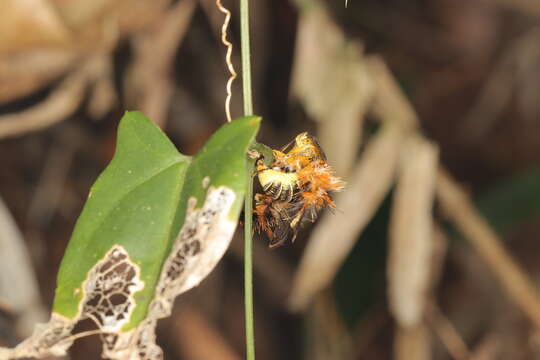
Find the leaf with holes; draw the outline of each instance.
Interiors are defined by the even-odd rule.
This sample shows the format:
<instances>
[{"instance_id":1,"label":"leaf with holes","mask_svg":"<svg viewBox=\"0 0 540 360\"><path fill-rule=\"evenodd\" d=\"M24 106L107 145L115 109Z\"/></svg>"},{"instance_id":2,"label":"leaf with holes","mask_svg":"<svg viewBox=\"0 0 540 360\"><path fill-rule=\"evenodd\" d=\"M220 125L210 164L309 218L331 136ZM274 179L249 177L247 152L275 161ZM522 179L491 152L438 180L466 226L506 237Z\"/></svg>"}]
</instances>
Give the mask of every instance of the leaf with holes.
<instances>
[{"instance_id":1,"label":"leaf with holes","mask_svg":"<svg viewBox=\"0 0 540 360\"><path fill-rule=\"evenodd\" d=\"M161 357L161 350L155 343L154 329L158 319L169 315L175 297L200 283L216 265L228 247L237 223L247 183L247 168L246 153L259 128L260 118L254 117L241 118L225 125L216 132L194 158L183 156L157 127L139 112L128 112L121 121L118 132L117 150L112 161L95 183L77 223L60 268L52 316L49 323L37 327L34 335L12 350L0 349L0 357L63 355L73 341L72 330L79 320L90 319L95 323L104 341L103 356L113 359L155 359Z\"/></svg>"}]
</instances>

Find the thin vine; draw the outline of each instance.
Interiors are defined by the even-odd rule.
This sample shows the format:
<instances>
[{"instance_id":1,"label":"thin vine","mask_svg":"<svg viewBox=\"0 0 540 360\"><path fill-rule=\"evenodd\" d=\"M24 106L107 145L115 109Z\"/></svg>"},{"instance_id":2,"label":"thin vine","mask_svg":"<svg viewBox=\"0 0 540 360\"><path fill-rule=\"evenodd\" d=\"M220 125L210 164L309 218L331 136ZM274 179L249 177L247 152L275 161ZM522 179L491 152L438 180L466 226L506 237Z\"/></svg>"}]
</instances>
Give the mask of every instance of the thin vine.
<instances>
[{"instance_id":1,"label":"thin vine","mask_svg":"<svg viewBox=\"0 0 540 360\"><path fill-rule=\"evenodd\" d=\"M255 360L254 318L253 313L253 290L252 267L252 222L253 182L252 174L256 160L252 159L248 156L247 163L248 161L247 183L244 214L244 224L244 284L245 318L246 346L246 360Z\"/></svg>"},{"instance_id":2,"label":"thin vine","mask_svg":"<svg viewBox=\"0 0 540 360\"><path fill-rule=\"evenodd\" d=\"M248 116L253 115L252 90L251 79L251 64L250 43L249 20L249 5L248 0L240 0L240 9L241 31L241 48L242 68L243 90L244 112L244 116Z\"/></svg>"},{"instance_id":3,"label":"thin vine","mask_svg":"<svg viewBox=\"0 0 540 360\"><path fill-rule=\"evenodd\" d=\"M246 360L255 360L253 305L252 255L252 229L253 173L256 160L252 157L248 156L247 161L247 186L246 190L244 211L245 217L244 238L245 242L244 255L244 286L245 308L246 350ZM248 0L240 0L241 44L242 73L243 87L244 116L249 116L253 114L251 79L250 48L249 25L249 7ZM227 47L226 60L227 66L231 75L227 83L227 95L225 103L225 109L228 123L232 120L230 112L230 102L232 94L232 83L237 76L231 60L233 44L227 38L227 31L231 16L231 12L223 6L220 0L216 0L216 5L220 11L225 14L225 18L221 31L221 41Z\"/></svg>"},{"instance_id":4,"label":"thin vine","mask_svg":"<svg viewBox=\"0 0 540 360\"><path fill-rule=\"evenodd\" d=\"M244 245L244 286L245 308L246 354L246 360L255 360L254 318L253 313L252 245L252 226L253 178L252 176L256 160L248 156L247 163L247 184L244 213L245 214ZM248 116L253 114L252 92L251 81L250 42L249 29L249 5L248 0L240 0L240 23L241 49L243 89L244 116Z\"/></svg>"},{"instance_id":5,"label":"thin vine","mask_svg":"<svg viewBox=\"0 0 540 360\"><path fill-rule=\"evenodd\" d=\"M232 82L236 79L237 75L231 60L232 55L233 45L227 38L227 31L231 16L231 12L226 8L222 4L220 0L216 0L216 5L220 11L224 13L225 17L224 22L221 29L221 40L223 44L227 47L226 58L226 62L228 69L230 73L230 76L227 82L226 89L227 94L225 102L225 110L228 123L232 121L230 109L230 103L232 95Z\"/></svg>"}]
</instances>

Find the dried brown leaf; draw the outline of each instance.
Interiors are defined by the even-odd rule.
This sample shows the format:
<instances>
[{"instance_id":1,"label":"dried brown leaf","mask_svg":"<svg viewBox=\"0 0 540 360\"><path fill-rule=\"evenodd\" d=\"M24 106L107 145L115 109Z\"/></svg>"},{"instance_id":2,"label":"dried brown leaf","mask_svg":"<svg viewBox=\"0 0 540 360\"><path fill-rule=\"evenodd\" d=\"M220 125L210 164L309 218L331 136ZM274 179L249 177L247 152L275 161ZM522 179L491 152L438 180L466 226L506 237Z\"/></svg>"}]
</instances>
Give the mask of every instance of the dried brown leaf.
<instances>
[{"instance_id":1,"label":"dried brown leaf","mask_svg":"<svg viewBox=\"0 0 540 360\"><path fill-rule=\"evenodd\" d=\"M18 54L4 57L0 57L0 102L3 103L14 100L40 88L50 81L59 77L69 69L73 67L79 57L73 52L65 50L33 50L22 54Z\"/></svg>"},{"instance_id":2,"label":"dried brown leaf","mask_svg":"<svg viewBox=\"0 0 540 360\"><path fill-rule=\"evenodd\" d=\"M296 52L293 73L292 89L295 96L301 100L310 116L320 124L318 133L322 144L326 150L330 162L339 174L346 174L353 164L362 134L363 117L372 98L373 88L370 77L363 60L361 44L346 39L339 27L333 22L324 7L315 5L301 13L296 44Z\"/></svg>"},{"instance_id":3,"label":"dried brown leaf","mask_svg":"<svg viewBox=\"0 0 540 360\"><path fill-rule=\"evenodd\" d=\"M55 6L57 11L69 28L78 34L77 36L87 39L95 38L95 36L107 31L104 27L105 23L113 24L121 35L127 34L146 26L162 15L171 1L169 0L155 0L151 1L143 0L95 0L91 1L83 0L49 0L49 2Z\"/></svg>"},{"instance_id":4,"label":"dried brown leaf","mask_svg":"<svg viewBox=\"0 0 540 360\"><path fill-rule=\"evenodd\" d=\"M435 145L419 137L413 137L405 144L393 204L389 230L390 244L388 265L389 297L390 308L398 323L404 327L418 326L421 322L424 314L431 276L431 261L434 251L432 228L433 218L432 218L438 151Z\"/></svg>"},{"instance_id":5,"label":"dried brown leaf","mask_svg":"<svg viewBox=\"0 0 540 360\"><path fill-rule=\"evenodd\" d=\"M97 72L95 82L92 88L90 97L87 106L88 111L91 117L95 119L100 119L109 111L110 111L117 102L117 97L114 82L114 66L112 62L113 61L112 57L103 56L101 59L101 67Z\"/></svg>"},{"instance_id":6,"label":"dried brown leaf","mask_svg":"<svg viewBox=\"0 0 540 360\"><path fill-rule=\"evenodd\" d=\"M34 47L41 47L66 45L70 38L70 33L47 0L2 0L0 3L0 55L3 55Z\"/></svg>"},{"instance_id":7,"label":"dried brown leaf","mask_svg":"<svg viewBox=\"0 0 540 360\"><path fill-rule=\"evenodd\" d=\"M424 325L420 324L415 326L406 328L400 327L397 330L396 339L394 345L394 360L427 360L431 359L430 350L430 335L427 328Z\"/></svg>"},{"instance_id":8,"label":"dried brown leaf","mask_svg":"<svg viewBox=\"0 0 540 360\"><path fill-rule=\"evenodd\" d=\"M65 119L66 117L74 112L83 100L84 92L89 80L95 78L95 62L90 60L78 70L71 74L49 95L47 99L31 108L20 112L0 116L0 138L15 136L34 131L40 130Z\"/></svg>"},{"instance_id":9,"label":"dried brown leaf","mask_svg":"<svg viewBox=\"0 0 540 360\"><path fill-rule=\"evenodd\" d=\"M148 30L135 36L133 43L134 44L135 60L128 70L125 80L126 96L126 104L139 109L160 126L164 125L173 91L172 70L172 65L176 51L186 32L196 5L194 0L186 0L179 3L162 17L156 20Z\"/></svg>"}]
</instances>

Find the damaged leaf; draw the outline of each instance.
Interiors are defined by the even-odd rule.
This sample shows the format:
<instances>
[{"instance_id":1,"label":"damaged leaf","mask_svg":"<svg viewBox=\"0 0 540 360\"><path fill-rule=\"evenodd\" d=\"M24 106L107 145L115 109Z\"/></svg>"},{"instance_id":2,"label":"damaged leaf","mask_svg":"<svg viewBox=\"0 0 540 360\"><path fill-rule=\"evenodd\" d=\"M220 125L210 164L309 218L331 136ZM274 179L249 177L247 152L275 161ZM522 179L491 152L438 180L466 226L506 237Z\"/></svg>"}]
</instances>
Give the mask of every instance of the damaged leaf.
<instances>
[{"instance_id":1,"label":"damaged leaf","mask_svg":"<svg viewBox=\"0 0 540 360\"><path fill-rule=\"evenodd\" d=\"M120 124L116 152L112 161L93 186L76 226L60 268L52 316L49 323L36 327L35 334L12 350L0 349L0 354L8 358L27 356L63 355L73 342L72 331L77 322L88 318L96 324L103 341L103 356L112 359L161 359L161 350L155 343L154 329L158 319L170 315L172 304L176 296L199 284L215 266L227 249L235 229L245 193L247 164L246 153L259 128L260 118L254 117L241 118L225 125L215 133L193 159L180 154L159 128L138 112L127 112Z\"/></svg>"},{"instance_id":2,"label":"damaged leaf","mask_svg":"<svg viewBox=\"0 0 540 360\"><path fill-rule=\"evenodd\" d=\"M183 181L190 158L181 155L161 131L139 112L130 112L125 115L119 126L117 148L114 158L92 187L65 254L59 271L53 311L68 318L74 318L79 313L83 296L83 282L87 279L89 271L115 246L122 246L141 273L140 280L144 285L144 289L136 294L138 308L146 307L152 297L152 292L161 268L162 259L166 256L173 230L172 225L178 204ZM145 314L138 309L137 315L131 318L132 324L137 324Z\"/></svg>"}]
</instances>

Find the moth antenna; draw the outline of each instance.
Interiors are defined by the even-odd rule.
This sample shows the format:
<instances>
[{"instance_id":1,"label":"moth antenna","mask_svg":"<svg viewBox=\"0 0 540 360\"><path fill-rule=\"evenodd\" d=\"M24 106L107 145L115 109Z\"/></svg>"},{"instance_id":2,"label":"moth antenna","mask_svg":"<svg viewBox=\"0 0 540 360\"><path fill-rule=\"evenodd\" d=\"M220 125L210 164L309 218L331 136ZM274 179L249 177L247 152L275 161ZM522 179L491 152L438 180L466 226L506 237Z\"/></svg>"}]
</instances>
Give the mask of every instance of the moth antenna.
<instances>
[{"instance_id":1,"label":"moth antenna","mask_svg":"<svg viewBox=\"0 0 540 360\"><path fill-rule=\"evenodd\" d=\"M294 139L289 142L289 143L282 147L280 151L283 152L285 152L295 141L295 139Z\"/></svg>"}]
</instances>

